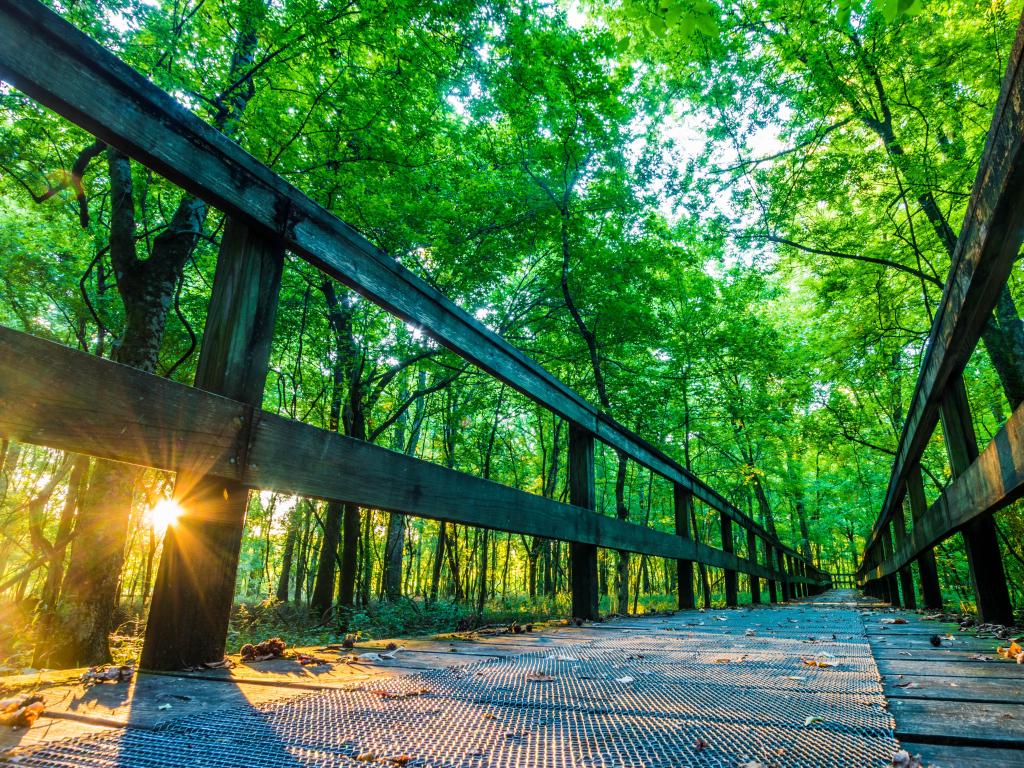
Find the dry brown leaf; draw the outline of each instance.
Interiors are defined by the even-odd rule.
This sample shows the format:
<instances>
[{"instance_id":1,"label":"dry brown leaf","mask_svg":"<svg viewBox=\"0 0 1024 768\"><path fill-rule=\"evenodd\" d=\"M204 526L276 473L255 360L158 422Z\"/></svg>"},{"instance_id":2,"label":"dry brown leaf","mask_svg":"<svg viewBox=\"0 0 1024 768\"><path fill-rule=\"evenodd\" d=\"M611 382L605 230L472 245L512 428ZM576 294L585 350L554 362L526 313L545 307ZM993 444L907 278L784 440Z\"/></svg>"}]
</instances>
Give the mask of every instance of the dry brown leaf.
<instances>
[{"instance_id":1,"label":"dry brown leaf","mask_svg":"<svg viewBox=\"0 0 1024 768\"><path fill-rule=\"evenodd\" d=\"M893 754L892 761L893 768L922 768L921 755L912 756L905 750L901 750Z\"/></svg>"},{"instance_id":2,"label":"dry brown leaf","mask_svg":"<svg viewBox=\"0 0 1024 768\"><path fill-rule=\"evenodd\" d=\"M295 656L296 661L303 666L318 666L329 665L330 662L322 658L303 653L297 653Z\"/></svg>"},{"instance_id":3,"label":"dry brown leaf","mask_svg":"<svg viewBox=\"0 0 1024 768\"><path fill-rule=\"evenodd\" d=\"M698 753L709 747L709 743L707 741L700 737L698 737L694 744L694 751Z\"/></svg>"},{"instance_id":4,"label":"dry brown leaf","mask_svg":"<svg viewBox=\"0 0 1024 768\"><path fill-rule=\"evenodd\" d=\"M557 679L553 676L542 672L529 672L526 676L526 680L532 682L551 682Z\"/></svg>"},{"instance_id":5,"label":"dry brown leaf","mask_svg":"<svg viewBox=\"0 0 1024 768\"><path fill-rule=\"evenodd\" d=\"M1024 649L1015 640L1007 647L997 647L996 651L998 655L1004 658L1016 660L1018 664L1024 663Z\"/></svg>"},{"instance_id":6,"label":"dry brown leaf","mask_svg":"<svg viewBox=\"0 0 1024 768\"><path fill-rule=\"evenodd\" d=\"M808 666L822 668L833 668L839 666L834 662L821 659L809 658L801 658L802 663Z\"/></svg>"},{"instance_id":7,"label":"dry brown leaf","mask_svg":"<svg viewBox=\"0 0 1024 768\"><path fill-rule=\"evenodd\" d=\"M25 728L30 727L44 711L44 705L41 695L27 695L0 701L0 727Z\"/></svg>"},{"instance_id":8,"label":"dry brown leaf","mask_svg":"<svg viewBox=\"0 0 1024 768\"><path fill-rule=\"evenodd\" d=\"M373 695L375 695L381 698L390 700L395 699L405 699L415 697L429 693L429 689L423 688L404 692L392 692L385 689L375 689L368 691Z\"/></svg>"},{"instance_id":9,"label":"dry brown leaf","mask_svg":"<svg viewBox=\"0 0 1024 768\"><path fill-rule=\"evenodd\" d=\"M87 686L98 683L111 682L115 683L132 680L135 670L133 665L103 665L92 667L81 676L81 682Z\"/></svg>"}]
</instances>

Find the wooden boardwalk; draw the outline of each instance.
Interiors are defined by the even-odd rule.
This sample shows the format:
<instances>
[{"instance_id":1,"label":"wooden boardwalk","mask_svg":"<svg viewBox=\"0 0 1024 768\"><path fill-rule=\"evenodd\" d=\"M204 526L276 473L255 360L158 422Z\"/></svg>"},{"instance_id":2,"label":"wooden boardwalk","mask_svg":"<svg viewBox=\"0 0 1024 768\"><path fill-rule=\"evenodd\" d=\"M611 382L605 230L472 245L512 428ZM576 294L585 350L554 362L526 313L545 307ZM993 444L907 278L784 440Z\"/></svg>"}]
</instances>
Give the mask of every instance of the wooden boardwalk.
<instances>
[{"instance_id":1,"label":"wooden boardwalk","mask_svg":"<svg viewBox=\"0 0 1024 768\"><path fill-rule=\"evenodd\" d=\"M685 766L886 766L897 747L857 597L851 592L835 592L784 606L683 612L668 616L617 619L599 624L550 628L538 633L483 636L470 641L404 641L395 661L353 664L335 663L318 671L299 667L294 661L267 662L188 676L142 675L133 687L56 685L45 692L51 718L21 736L8 758L20 765L205 765L216 766L345 765L361 761L418 766ZM360 654L383 648L377 643L357 649ZM335 660L341 652L316 651Z\"/></svg>"},{"instance_id":2,"label":"wooden boardwalk","mask_svg":"<svg viewBox=\"0 0 1024 768\"><path fill-rule=\"evenodd\" d=\"M5 763L34 766L294 766L303 765L518 766L887 766L900 745L933 766L1024 766L1024 667L999 659L993 651L1000 642L912 612L898 612L871 598L844 589L784 605L678 613L575 626L555 626L531 633L504 633L461 639L403 640L395 659L342 663L339 649L309 649L333 663L308 669L289 659L188 674L143 674L133 683L88 688L52 673L41 688L49 711L32 730L2 733ZM359 645L356 654L382 652L385 641ZM40 686L40 680L7 680L11 683Z\"/></svg>"}]
</instances>

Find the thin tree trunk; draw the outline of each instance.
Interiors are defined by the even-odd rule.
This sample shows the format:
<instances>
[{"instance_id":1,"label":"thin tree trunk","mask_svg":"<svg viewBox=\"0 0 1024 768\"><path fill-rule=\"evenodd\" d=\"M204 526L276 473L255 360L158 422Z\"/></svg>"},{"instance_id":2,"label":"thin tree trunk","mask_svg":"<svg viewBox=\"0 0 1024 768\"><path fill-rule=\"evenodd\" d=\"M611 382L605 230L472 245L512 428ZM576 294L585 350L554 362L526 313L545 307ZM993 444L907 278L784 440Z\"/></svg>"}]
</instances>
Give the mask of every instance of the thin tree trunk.
<instances>
[{"instance_id":1,"label":"thin tree trunk","mask_svg":"<svg viewBox=\"0 0 1024 768\"><path fill-rule=\"evenodd\" d=\"M276 599L281 602L287 602L289 598L290 576L292 568L300 515L300 509L305 504L305 500L299 500L289 515L286 530L286 536L276 594Z\"/></svg>"}]
</instances>

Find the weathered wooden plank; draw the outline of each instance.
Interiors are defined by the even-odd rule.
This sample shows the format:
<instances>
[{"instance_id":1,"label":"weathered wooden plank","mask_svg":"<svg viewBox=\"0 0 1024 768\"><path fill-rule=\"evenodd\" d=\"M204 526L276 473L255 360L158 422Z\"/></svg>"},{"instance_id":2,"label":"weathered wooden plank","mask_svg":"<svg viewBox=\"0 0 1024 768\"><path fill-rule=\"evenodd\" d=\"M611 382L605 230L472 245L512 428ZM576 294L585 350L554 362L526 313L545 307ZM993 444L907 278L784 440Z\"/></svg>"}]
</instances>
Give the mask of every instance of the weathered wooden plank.
<instances>
[{"instance_id":1,"label":"weathered wooden plank","mask_svg":"<svg viewBox=\"0 0 1024 768\"><path fill-rule=\"evenodd\" d=\"M239 481L183 471L176 477L175 494L184 511L176 525L167 529L148 618L141 667L156 670L178 670L223 657L228 626L235 593L237 570L250 489ZM222 236L206 325L195 380L196 387L241 401L257 410L262 406L282 274L284 252L278 240L229 218Z\"/></svg>"},{"instance_id":2,"label":"weathered wooden plank","mask_svg":"<svg viewBox=\"0 0 1024 768\"><path fill-rule=\"evenodd\" d=\"M692 493L678 484L673 484L673 491L675 532L679 537L687 539L691 538L690 531L690 517L692 501ZM677 560L677 579L678 607L683 610L696 608L695 599L693 562L688 560Z\"/></svg>"},{"instance_id":3,"label":"weathered wooden plank","mask_svg":"<svg viewBox=\"0 0 1024 768\"><path fill-rule=\"evenodd\" d=\"M868 639L874 649L883 648L902 650L929 649L933 648L938 651L969 651L973 653L993 653L996 647L1001 642L954 634L952 640L945 639L945 635L938 635L942 638L941 645L937 648L931 643L929 635L900 634L894 634L886 636L883 634L868 635Z\"/></svg>"},{"instance_id":4,"label":"weathered wooden plank","mask_svg":"<svg viewBox=\"0 0 1024 768\"><path fill-rule=\"evenodd\" d=\"M993 746L1004 745L1018 745L1024 741L1024 705L1014 704L965 702L919 699L894 699L889 701L889 709L896 721L896 737L902 740L973 744L987 742Z\"/></svg>"},{"instance_id":5,"label":"weathered wooden plank","mask_svg":"<svg viewBox=\"0 0 1024 768\"><path fill-rule=\"evenodd\" d=\"M766 568L697 542L535 495L255 409L246 405L2 327L0 329L0 434L13 439L146 466L231 479L242 485L339 501L382 510L677 559L688 559L767 578L772 575Z\"/></svg>"},{"instance_id":6,"label":"weathered wooden plank","mask_svg":"<svg viewBox=\"0 0 1024 768\"><path fill-rule=\"evenodd\" d=\"M943 656L926 652L907 656L900 655L895 651L879 652L876 648L874 655L880 673L887 676L904 675L935 675L945 677L955 677L1005 679L1010 680L1019 685L1024 686L1024 672L1020 666L1013 663L1000 661L984 662L973 660L969 654L960 654Z\"/></svg>"},{"instance_id":7,"label":"weathered wooden plank","mask_svg":"<svg viewBox=\"0 0 1024 768\"><path fill-rule=\"evenodd\" d=\"M918 573L924 607L929 610L942 610L943 603L941 589L938 578L937 567L933 549L928 547L917 555ZM919 520L927 514L927 504L924 492L922 471L919 462L910 468L907 485L907 503L910 507L911 517L915 529L919 524ZM908 545L905 537L898 549Z\"/></svg>"},{"instance_id":8,"label":"weathered wooden plank","mask_svg":"<svg viewBox=\"0 0 1024 768\"><path fill-rule=\"evenodd\" d=\"M1024 768L1024 752L1020 749L940 745L917 742L902 741L900 745L912 755L921 755L923 765L945 768L1016 768Z\"/></svg>"},{"instance_id":9,"label":"weathered wooden plank","mask_svg":"<svg viewBox=\"0 0 1024 768\"><path fill-rule=\"evenodd\" d=\"M963 370L1008 278L1024 236L1024 108L1024 73L1021 56L1024 49L1024 28L1020 28L1013 47L985 147L952 261L945 289L931 329L927 349L898 446L883 507L867 548L875 542L882 525L890 519L893 509L903 500L908 473L919 461L937 423L940 400L949 381Z\"/></svg>"},{"instance_id":10,"label":"weathered wooden plank","mask_svg":"<svg viewBox=\"0 0 1024 768\"><path fill-rule=\"evenodd\" d=\"M608 417L533 361L375 246L353 228L329 213L124 63L35 0L0 0L0 76L43 104L225 212L279 237L290 250L406 321L417 324L444 345L552 411L577 424L645 466L692 491L695 496L766 538L772 538L759 525L663 452Z\"/></svg>"},{"instance_id":11,"label":"weathered wooden plank","mask_svg":"<svg viewBox=\"0 0 1024 768\"><path fill-rule=\"evenodd\" d=\"M594 438L587 432L571 422L569 426L567 467L570 503L591 510L596 508L596 496ZM589 621L600 617L598 566L598 554L596 545L573 542L570 547L572 615Z\"/></svg>"},{"instance_id":12,"label":"weathered wooden plank","mask_svg":"<svg viewBox=\"0 0 1024 768\"><path fill-rule=\"evenodd\" d=\"M236 479L242 476L238 462L252 408L144 374L128 367L79 352L0 326L0 433L13 440L166 470L178 469Z\"/></svg>"},{"instance_id":13,"label":"weathered wooden plank","mask_svg":"<svg viewBox=\"0 0 1024 768\"><path fill-rule=\"evenodd\" d=\"M889 698L917 698L951 700L964 702L973 701L1014 704L1019 704L1024 686L1024 678L1017 679L955 676L942 676L922 674L904 674L884 677L883 681L885 695Z\"/></svg>"}]
</instances>

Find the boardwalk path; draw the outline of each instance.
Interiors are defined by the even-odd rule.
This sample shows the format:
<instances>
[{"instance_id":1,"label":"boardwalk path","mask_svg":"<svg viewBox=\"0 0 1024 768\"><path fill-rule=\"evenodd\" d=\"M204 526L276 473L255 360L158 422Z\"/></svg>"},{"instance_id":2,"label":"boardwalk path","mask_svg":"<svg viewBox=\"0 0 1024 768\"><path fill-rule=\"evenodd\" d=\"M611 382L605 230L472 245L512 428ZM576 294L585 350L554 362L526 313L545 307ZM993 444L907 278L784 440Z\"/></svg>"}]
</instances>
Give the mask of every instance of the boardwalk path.
<instances>
[{"instance_id":1,"label":"boardwalk path","mask_svg":"<svg viewBox=\"0 0 1024 768\"><path fill-rule=\"evenodd\" d=\"M629 619L541 634L488 638L481 642L449 655L465 663L454 667L432 660L411 674L369 678L261 703L226 706L171 719L157 725L128 717L131 727L20 747L11 759L21 766L235 766L247 768L368 764L486 767L665 766L886 766L898 746L854 594L834 593L799 604L770 608L681 613L668 617ZM198 683L202 687L228 688L223 681ZM282 697L286 692L262 686Z\"/></svg>"}]
</instances>

